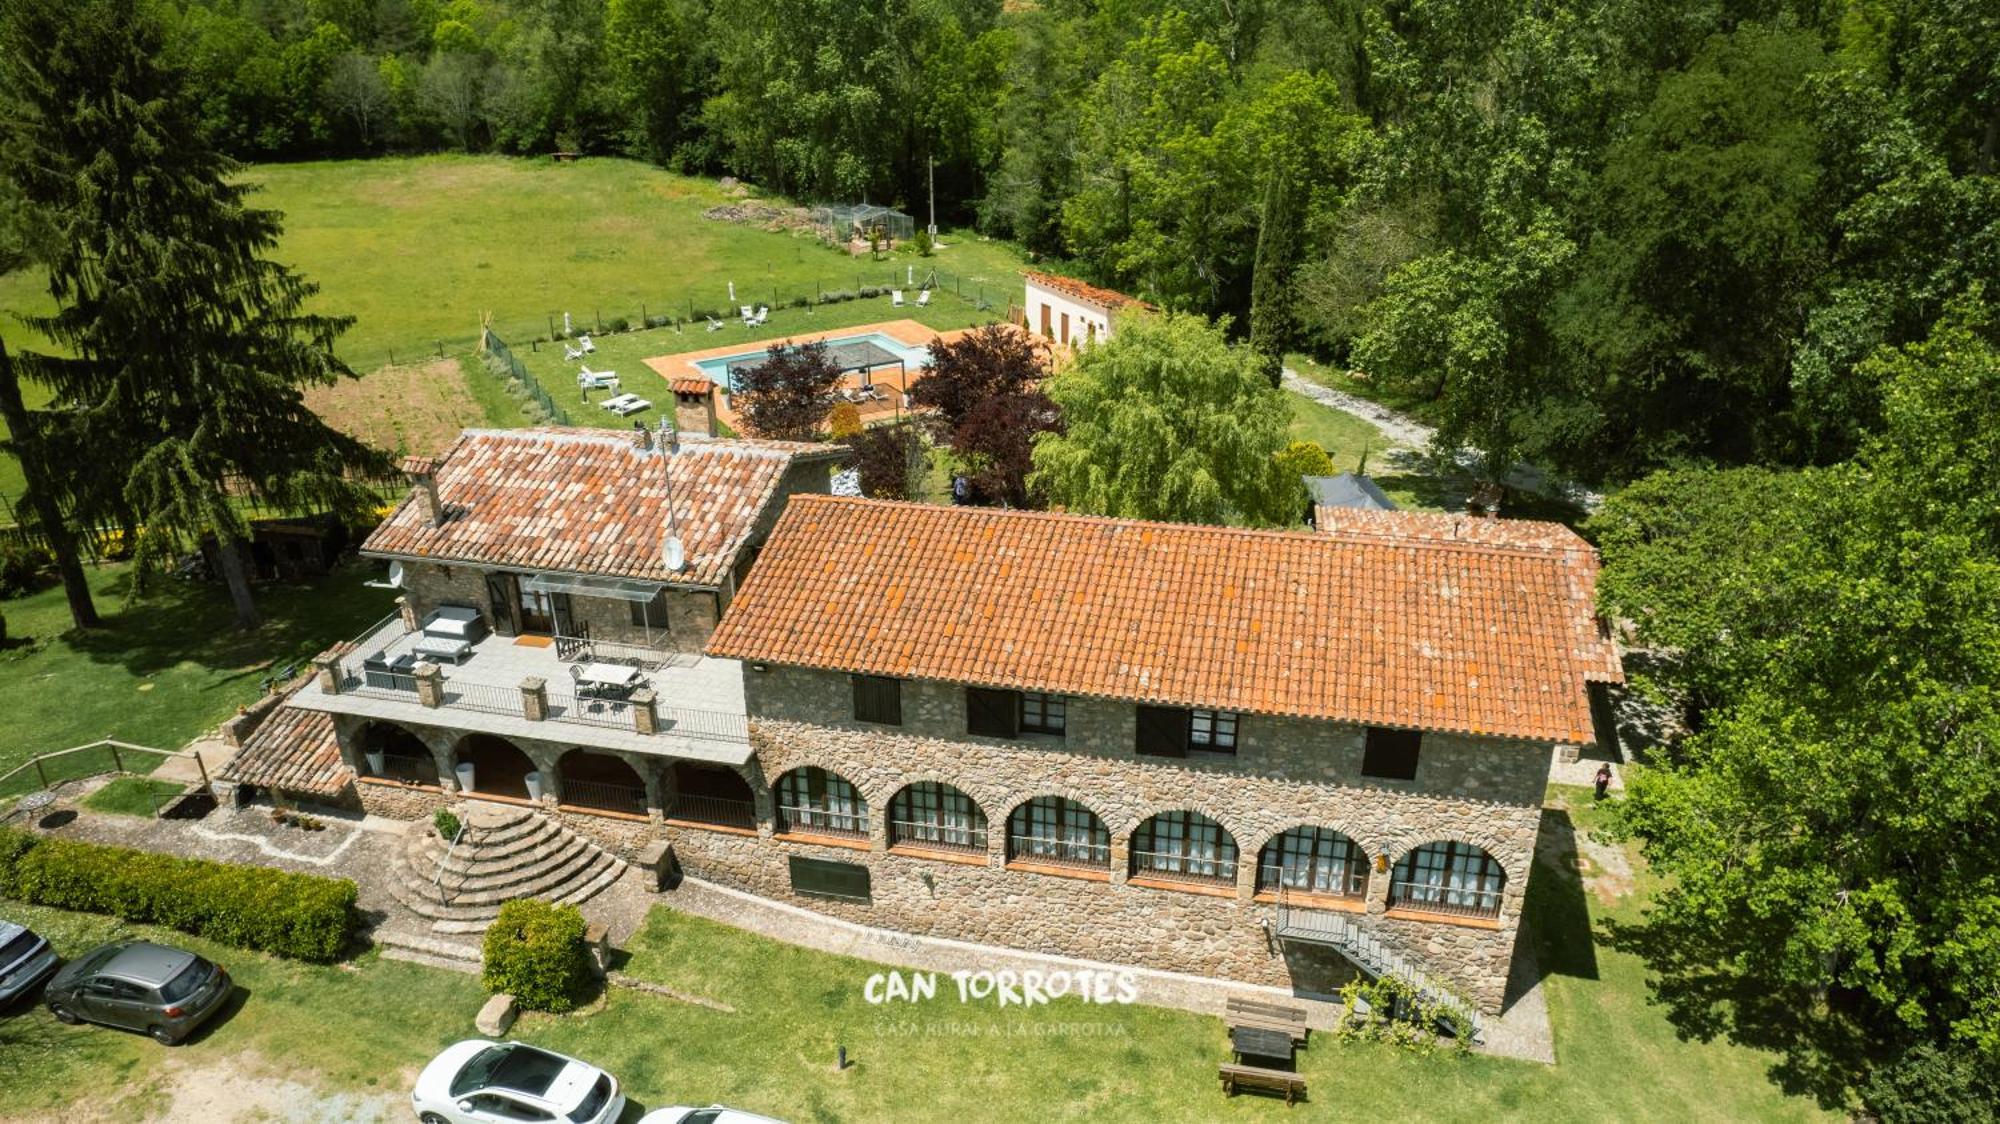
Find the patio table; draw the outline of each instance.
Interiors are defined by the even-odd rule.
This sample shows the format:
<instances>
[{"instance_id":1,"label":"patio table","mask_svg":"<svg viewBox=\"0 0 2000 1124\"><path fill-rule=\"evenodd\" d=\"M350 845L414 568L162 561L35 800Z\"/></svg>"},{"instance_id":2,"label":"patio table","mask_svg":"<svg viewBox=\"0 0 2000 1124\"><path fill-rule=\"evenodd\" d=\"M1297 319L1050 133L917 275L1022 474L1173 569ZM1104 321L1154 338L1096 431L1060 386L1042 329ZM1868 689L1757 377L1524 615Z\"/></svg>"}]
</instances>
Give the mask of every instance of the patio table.
<instances>
[{"instance_id":1,"label":"patio table","mask_svg":"<svg viewBox=\"0 0 2000 1124\"><path fill-rule=\"evenodd\" d=\"M1255 1065L1276 1069L1289 1069L1294 1063L1294 1048L1290 1035L1283 1031L1256 1027L1232 1026L1229 1031L1232 1047L1242 1064Z\"/></svg>"},{"instance_id":2,"label":"patio table","mask_svg":"<svg viewBox=\"0 0 2000 1124\"><path fill-rule=\"evenodd\" d=\"M639 675L639 669L630 665L594 662L584 664L579 673L579 681L594 686L621 688L631 686Z\"/></svg>"}]
</instances>

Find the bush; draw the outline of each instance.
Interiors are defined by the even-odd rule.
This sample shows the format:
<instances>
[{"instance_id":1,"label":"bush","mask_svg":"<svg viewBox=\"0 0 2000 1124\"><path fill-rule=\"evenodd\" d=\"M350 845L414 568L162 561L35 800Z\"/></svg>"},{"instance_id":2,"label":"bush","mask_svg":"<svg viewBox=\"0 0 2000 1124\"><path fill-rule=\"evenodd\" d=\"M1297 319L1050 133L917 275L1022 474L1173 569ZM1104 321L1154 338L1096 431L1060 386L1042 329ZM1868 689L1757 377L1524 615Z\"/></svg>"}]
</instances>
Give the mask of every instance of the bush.
<instances>
[{"instance_id":1,"label":"bush","mask_svg":"<svg viewBox=\"0 0 2000 1124\"><path fill-rule=\"evenodd\" d=\"M856 299L856 292L845 290L827 290L820 294L820 303L825 304L842 303Z\"/></svg>"},{"instance_id":2,"label":"bush","mask_svg":"<svg viewBox=\"0 0 2000 1124\"><path fill-rule=\"evenodd\" d=\"M112 915L129 922L156 924L237 947L320 963L336 961L346 948L355 924L356 886L352 881L250 866L182 858L123 848L41 837L0 828L0 895L39 905Z\"/></svg>"},{"instance_id":3,"label":"bush","mask_svg":"<svg viewBox=\"0 0 2000 1124\"><path fill-rule=\"evenodd\" d=\"M511 994L521 1008L561 1013L575 1008L589 990L592 974L585 941L586 923L575 905L556 905L537 899L520 899L505 903L483 939L483 984L490 992Z\"/></svg>"},{"instance_id":4,"label":"bush","mask_svg":"<svg viewBox=\"0 0 2000 1124\"><path fill-rule=\"evenodd\" d=\"M439 836L446 841L451 841L456 837L460 829L460 821L451 810L442 808L435 811L433 818L433 825Z\"/></svg>"},{"instance_id":5,"label":"bush","mask_svg":"<svg viewBox=\"0 0 2000 1124\"><path fill-rule=\"evenodd\" d=\"M1883 1124L1989 1124L2000 1119L2000 1082L1983 1070L1970 1048L1921 1044L1875 1067L1859 1089L1863 1102Z\"/></svg>"},{"instance_id":6,"label":"bush","mask_svg":"<svg viewBox=\"0 0 2000 1124\"><path fill-rule=\"evenodd\" d=\"M856 436L862 432L863 428L858 406L851 402L840 402L833 407L829 415L829 424L830 436L836 441Z\"/></svg>"},{"instance_id":7,"label":"bush","mask_svg":"<svg viewBox=\"0 0 2000 1124\"><path fill-rule=\"evenodd\" d=\"M863 299L873 298L883 295L887 290L877 286L869 285L863 285L859 291L859 297Z\"/></svg>"},{"instance_id":8,"label":"bush","mask_svg":"<svg viewBox=\"0 0 2000 1124\"><path fill-rule=\"evenodd\" d=\"M629 330L630 322L627 317L619 316L611 319L608 323L609 332L613 334L623 333Z\"/></svg>"},{"instance_id":9,"label":"bush","mask_svg":"<svg viewBox=\"0 0 2000 1124\"><path fill-rule=\"evenodd\" d=\"M39 587L45 574L53 567L53 561L48 552L39 547L17 541L0 542L0 598L11 598L30 592Z\"/></svg>"},{"instance_id":10,"label":"bush","mask_svg":"<svg viewBox=\"0 0 2000 1124\"><path fill-rule=\"evenodd\" d=\"M4 613L0 613L0 646L5 644L7 637L7 625Z\"/></svg>"}]
</instances>

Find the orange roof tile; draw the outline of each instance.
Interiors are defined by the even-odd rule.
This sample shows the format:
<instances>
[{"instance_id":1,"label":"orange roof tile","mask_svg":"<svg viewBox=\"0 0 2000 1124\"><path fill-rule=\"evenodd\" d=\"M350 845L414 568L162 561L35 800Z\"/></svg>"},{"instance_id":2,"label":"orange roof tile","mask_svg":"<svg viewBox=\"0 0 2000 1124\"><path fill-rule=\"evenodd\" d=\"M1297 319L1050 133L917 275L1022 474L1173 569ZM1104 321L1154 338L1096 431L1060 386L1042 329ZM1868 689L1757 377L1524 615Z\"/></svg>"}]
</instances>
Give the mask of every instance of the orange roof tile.
<instances>
[{"instance_id":1,"label":"orange roof tile","mask_svg":"<svg viewBox=\"0 0 2000 1124\"><path fill-rule=\"evenodd\" d=\"M1120 292L1091 285L1076 279L1053 274L1030 270L1023 273L1027 280L1082 302L1108 310L1116 310L1129 305L1151 308L1150 304Z\"/></svg>"},{"instance_id":2,"label":"orange roof tile","mask_svg":"<svg viewBox=\"0 0 2000 1124\"><path fill-rule=\"evenodd\" d=\"M1617 669L1576 572L1595 570L1595 553L1565 529L1571 543L1452 541L1436 533L1378 534L1266 531L810 496L792 500L708 646L716 656L875 674L1546 741L1587 741L1592 727L1585 683Z\"/></svg>"},{"instance_id":3,"label":"orange roof tile","mask_svg":"<svg viewBox=\"0 0 2000 1124\"><path fill-rule=\"evenodd\" d=\"M354 775L341 758L330 714L281 705L265 718L219 775L225 780L329 797L340 795Z\"/></svg>"},{"instance_id":4,"label":"orange roof tile","mask_svg":"<svg viewBox=\"0 0 2000 1124\"><path fill-rule=\"evenodd\" d=\"M845 457L843 448L799 443L715 439L683 434L671 463L674 510L688 565L678 575L665 570L659 544L668 522L662 454L638 452L632 431L546 428L515 430L467 430L437 462L436 481L446 519L433 528L407 500L368 537L361 550L366 554L622 577L699 587L719 587L774 495L782 477L795 459Z\"/></svg>"},{"instance_id":5,"label":"orange roof tile","mask_svg":"<svg viewBox=\"0 0 2000 1124\"><path fill-rule=\"evenodd\" d=\"M711 394L717 386L712 380L704 377L685 376L670 379L670 388L677 394L684 394L705 396Z\"/></svg>"}]
</instances>

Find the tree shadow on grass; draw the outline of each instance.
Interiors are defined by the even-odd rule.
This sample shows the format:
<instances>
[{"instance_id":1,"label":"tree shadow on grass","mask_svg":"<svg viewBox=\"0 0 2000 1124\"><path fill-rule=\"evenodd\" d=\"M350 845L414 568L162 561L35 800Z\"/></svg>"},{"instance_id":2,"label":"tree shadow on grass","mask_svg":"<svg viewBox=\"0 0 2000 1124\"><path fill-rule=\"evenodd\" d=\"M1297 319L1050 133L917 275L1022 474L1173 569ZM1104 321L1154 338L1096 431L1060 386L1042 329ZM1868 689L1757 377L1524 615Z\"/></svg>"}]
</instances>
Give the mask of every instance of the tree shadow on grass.
<instances>
[{"instance_id":1,"label":"tree shadow on grass","mask_svg":"<svg viewBox=\"0 0 2000 1124\"><path fill-rule=\"evenodd\" d=\"M258 606L265 619L258 628L246 631L237 629L226 591L219 585L158 578L144 594L133 599L130 571L101 591L104 628L68 631L54 642L94 663L118 666L141 678L189 661L220 675L216 687L258 680L270 667L302 662L338 639L346 639L391 610L389 599L379 590L364 587L365 567L347 567L311 583L267 583L257 587Z\"/></svg>"},{"instance_id":2,"label":"tree shadow on grass","mask_svg":"<svg viewBox=\"0 0 2000 1124\"><path fill-rule=\"evenodd\" d=\"M1738 966L1735 949L1717 941L1708 927L1678 923L1654 909L1639 923L1607 919L1602 928L1607 946L1639 957L1646 964L1651 1002L1664 1008L1669 1023L1681 1039L1707 1042L1719 1039L1779 1056L1768 1074L1786 1094L1812 1096L1826 1110L1852 1109L1850 1090L1869 1065L1869 1039L1857 1022L1805 990L1778 984Z\"/></svg>"}]
</instances>

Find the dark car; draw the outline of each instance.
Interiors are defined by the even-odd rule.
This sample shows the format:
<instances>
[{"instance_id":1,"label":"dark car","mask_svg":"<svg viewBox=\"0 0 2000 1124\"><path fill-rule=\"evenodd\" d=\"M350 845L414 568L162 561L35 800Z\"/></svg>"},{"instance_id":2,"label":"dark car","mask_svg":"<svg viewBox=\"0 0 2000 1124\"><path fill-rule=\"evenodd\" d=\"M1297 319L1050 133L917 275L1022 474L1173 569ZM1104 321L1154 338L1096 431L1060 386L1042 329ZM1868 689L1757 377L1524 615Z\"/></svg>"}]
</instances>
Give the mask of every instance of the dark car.
<instances>
[{"instance_id":1,"label":"dark car","mask_svg":"<svg viewBox=\"0 0 2000 1124\"><path fill-rule=\"evenodd\" d=\"M142 1031L166 1045L177 1044L225 1004L233 987L224 969L193 953L148 942L123 942L100 947L64 967L49 983L44 997L55 1018L68 1024L87 1021Z\"/></svg>"},{"instance_id":2,"label":"dark car","mask_svg":"<svg viewBox=\"0 0 2000 1124\"><path fill-rule=\"evenodd\" d=\"M29 991L56 968L59 958L46 940L17 923L0 920L0 1008L4 1008Z\"/></svg>"}]
</instances>

